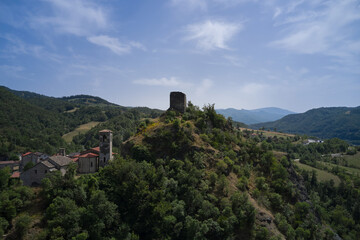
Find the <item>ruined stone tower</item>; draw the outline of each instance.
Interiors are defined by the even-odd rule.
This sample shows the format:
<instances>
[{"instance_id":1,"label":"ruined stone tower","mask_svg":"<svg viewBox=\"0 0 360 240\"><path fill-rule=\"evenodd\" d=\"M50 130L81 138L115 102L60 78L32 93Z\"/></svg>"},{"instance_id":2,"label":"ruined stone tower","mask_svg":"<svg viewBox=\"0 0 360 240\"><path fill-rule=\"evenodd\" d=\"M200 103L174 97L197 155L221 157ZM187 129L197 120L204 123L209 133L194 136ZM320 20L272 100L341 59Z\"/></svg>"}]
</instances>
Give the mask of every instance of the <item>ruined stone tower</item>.
<instances>
[{"instance_id":1,"label":"ruined stone tower","mask_svg":"<svg viewBox=\"0 0 360 240\"><path fill-rule=\"evenodd\" d=\"M112 131L108 130L103 130L99 131L99 140L100 144L99 145L100 150L99 157L99 166L101 167L105 167L103 166L107 165L109 160L112 160L113 157L112 152Z\"/></svg>"},{"instance_id":2,"label":"ruined stone tower","mask_svg":"<svg viewBox=\"0 0 360 240\"><path fill-rule=\"evenodd\" d=\"M170 109L173 110L183 113L185 112L187 104L186 103L186 96L184 93L180 92L171 92L170 95Z\"/></svg>"}]
</instances>

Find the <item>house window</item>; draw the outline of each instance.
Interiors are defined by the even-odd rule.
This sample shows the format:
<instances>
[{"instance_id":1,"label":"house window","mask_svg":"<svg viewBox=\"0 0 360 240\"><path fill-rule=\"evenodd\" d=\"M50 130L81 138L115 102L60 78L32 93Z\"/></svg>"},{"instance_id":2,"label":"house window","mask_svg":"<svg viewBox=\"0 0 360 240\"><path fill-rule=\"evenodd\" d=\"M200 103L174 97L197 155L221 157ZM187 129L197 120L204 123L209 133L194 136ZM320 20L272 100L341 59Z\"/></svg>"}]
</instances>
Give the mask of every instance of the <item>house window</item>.
<instances>
[{"instance_id":1,"label":"house window","mask_svg":"<svg viewBox=\"0 0 360 240\"><path fill-rule=\"evenodd\" d=\"M93 167L93 162L91 162L91 167Z\"/></svg>"},{"instance_id":2,"label":"house window","mask_svg":"<svg viewBox=\"0 0 360 240\"><path fill-rule=\"evenodd\" d=\"M106 161L106 157L105 156L103 160L105 164Z\"/></svg>"},{"instance_id":3,"label":"house window","mask_svg":"<svg viewBox=\"0 0 360 240\"><path fill-rule=\"evenodd\" d=\"M35 170L35 174L37 174L37 170Z\"/></svg>"},{"instance_id":4,"label":"house window","mask_svg":"<svg viewBox=\"0 0 360 240\"><path fill-rule=\"evenodd\" d=\"M45 170L45 175L47 172L47 170Z\"/></svg>"}]
</instances>

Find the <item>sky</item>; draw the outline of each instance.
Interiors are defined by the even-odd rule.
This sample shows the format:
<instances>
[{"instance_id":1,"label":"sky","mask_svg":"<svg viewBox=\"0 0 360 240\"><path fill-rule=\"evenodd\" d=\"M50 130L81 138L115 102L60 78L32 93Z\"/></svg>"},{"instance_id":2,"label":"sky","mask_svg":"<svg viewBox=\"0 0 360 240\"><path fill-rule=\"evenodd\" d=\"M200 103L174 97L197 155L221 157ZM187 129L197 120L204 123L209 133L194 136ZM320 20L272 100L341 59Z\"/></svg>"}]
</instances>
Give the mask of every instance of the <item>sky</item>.
<instances>
[{"instance_id":1,"label":"sky","mask_svg":"<svg viewBox=\"0 0 360 240\"><path fill-rule=\"evenodd\" d=\"M215 104L215 108L255 109L265 107L278 107L297 112L304 112L312 108L336 106L360 106L360 0L141 0L0 0L0 84L12 89L30 91L50 96L60 97L81 94L95 95L122 106L144 106L166 110L169 106L169 95L171 91L182 91L192 103L201 107L208 104Z\"/></svg>"}]
</instances>

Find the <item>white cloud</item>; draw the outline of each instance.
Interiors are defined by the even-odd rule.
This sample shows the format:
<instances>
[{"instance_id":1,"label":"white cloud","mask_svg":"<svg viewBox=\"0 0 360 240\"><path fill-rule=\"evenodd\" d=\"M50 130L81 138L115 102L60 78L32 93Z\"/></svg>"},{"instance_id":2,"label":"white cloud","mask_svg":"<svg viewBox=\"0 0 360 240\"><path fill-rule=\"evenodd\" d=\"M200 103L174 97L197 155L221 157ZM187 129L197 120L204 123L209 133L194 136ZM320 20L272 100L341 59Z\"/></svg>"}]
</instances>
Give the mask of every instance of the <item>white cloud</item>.
<instances>
[{"instance_id":1,"label":"white cloud","mask_svg":"<svg viewBox=\"0 0 360 240\"><path fill-rule=\"evenodd\" d=\"M243 24L235 24L217 21L208 20L208 21L201 23L193 24L186 27L187 36L184 39L187 41L196 41L196 45L198 49L204 50L225 49L229 49L227 42L239 31L243 28Z\"/></svg>"},{"instance_id":2,"label":"white cloud","mask_svg":"<svg viewBox=\"0 0 360 240\"><path fill-rule=\"evenodd\" d=\"M346 27L356 21L360 20L360 11L358 1L354 0L345 0L341 1L319 2L317 7L323 7L318 12L310 11L299 15L291 16L284 21L289 27L286 32L286 36L279 40L272 42L271 45L281 48L300 53L309 54L320 53L329 55L329 52L341 48L344 41L353 34L350 32L346 32ZM304 1L298 1L297 4L290 6L289 9L292 10ZM310 18L303 16L311 16ZM289 19L293 19L290 22Z\"/></svg>"},{"instance_id":3,"label":"white cloud","mask_svg":"<svg viewBox=\"0 0 360 240\"><path fill-rule=\"evenodd\" d=\"M203 79L201 83L197 88L195 93L196 93L197 96L201 96L206 94L211 87L212 89L213 83L213 81L209 79Z\"/></svg>"},{"instance_id":4,"label":"white cloud","mask_svg":"<svg viewBox=\"0 0 360 240\"><path fill-rule=\"evenodd\" d=\"M51 16L37 16L32 19L32 26L37 29L40 26L44 27L48 27L54 30L59 33L64 33L71 34L79 36L85 36L90 35L100 30L108 29L109 25L108 20L104 10L101 6L91 1L79 0L43 0L48 3L52 6Z\"/></svg>"},{"instance_id":5,"label":"white cloud","mask_svg":"<svg viewBox=\"0 0 360 240\"><path fill-rule=\"evenodd\" d=\"M47 51L43 46L30 44L26 43L17 37L16 36L8 35L0 36L0 38L7 40L9 44L5 49L3 50L9 54L22 55L30 55L37 58L48 61L49 60L60 63L63 59L63 57L61 56Z\"/></svg>"},{"instance_id":6,"label":"white cloud","mask_svg":"<svg viewBox=\"0 0 360 240\"><path fill-rule=\"evenodd\" d=\"M128 45L120 43L120 42L117 38L113 38L105 35L98 35L100 36L95 36L89 37L87 38L89 42L90 42L97 45L109 48L111 51L119 55L126 54L124 53L129 53L131 49L132 48Z\"/></svg>"},{"instance_id":7,"label":"white cloud","mask_svg":"<svg viewBox=\"0 0 360 240\"><path fill-rule=\"evenodd\" d=\"M131 46L138 49L145 51L147 51L146 47L142 44L138 42L132 41L128 44Z\"/></svg>"},{"instance_id":8,"label":"white cloud","mask_svg":"<svg viewBox=\"0 0 360 240\"><path fill-rule=\"evenodd\" d=\"M282 12L282 9L278 7L275 9L275 11L273 17L274 19L278 17Z\"/></svg>"},{"instance_id":9,"label":"white cloud","mask_svg":"<svg viewBox=\"0 0 360 240\"><path fill-rule=\"evenodd\" d=\"M137 42L133 42L133 41L127 44L123 43L122 43L116 38L110 37L106 35L98 35L100 36L96 36L88 37L87 40L92 43L101 46L108 48L113 52L119 55L122 55L128 53L134 48L140 49L146 52L146 48L141 43Z\"/></svg>"},{"instance_id":10,"label":"white cloud","mask_svg":"<svg viewBox=\"0 0 360 240\"><path fill-rule=\"evenodd\" d=\"M181 83L177 78L173 77L168 78L162 77L164 78L142 79L134 80L133 83L135 84L151 86L156 86L171 87L175 87L180 85Z\"/></svg>"}]
</instances>

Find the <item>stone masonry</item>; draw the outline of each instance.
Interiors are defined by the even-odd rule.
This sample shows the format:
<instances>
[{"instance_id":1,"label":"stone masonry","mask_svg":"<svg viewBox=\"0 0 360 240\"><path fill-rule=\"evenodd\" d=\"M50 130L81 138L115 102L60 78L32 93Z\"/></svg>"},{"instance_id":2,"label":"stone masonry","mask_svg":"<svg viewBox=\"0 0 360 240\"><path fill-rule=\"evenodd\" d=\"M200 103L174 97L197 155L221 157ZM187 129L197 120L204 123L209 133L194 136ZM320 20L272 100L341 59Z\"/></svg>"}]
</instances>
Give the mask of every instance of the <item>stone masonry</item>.
<instances>
[{"instance_id":1,"label":"stone masonry","mask_svg":"<svg viewBox=\"0 0 360 240\"><path fill-rule=\"evenodd\" d=\"M186 96L184 93L180 92L171 92L170 95L170 110L174 110L179 112L184 113L186 109L187 105L186 100Z\"/></svg>"}]
</instances>

